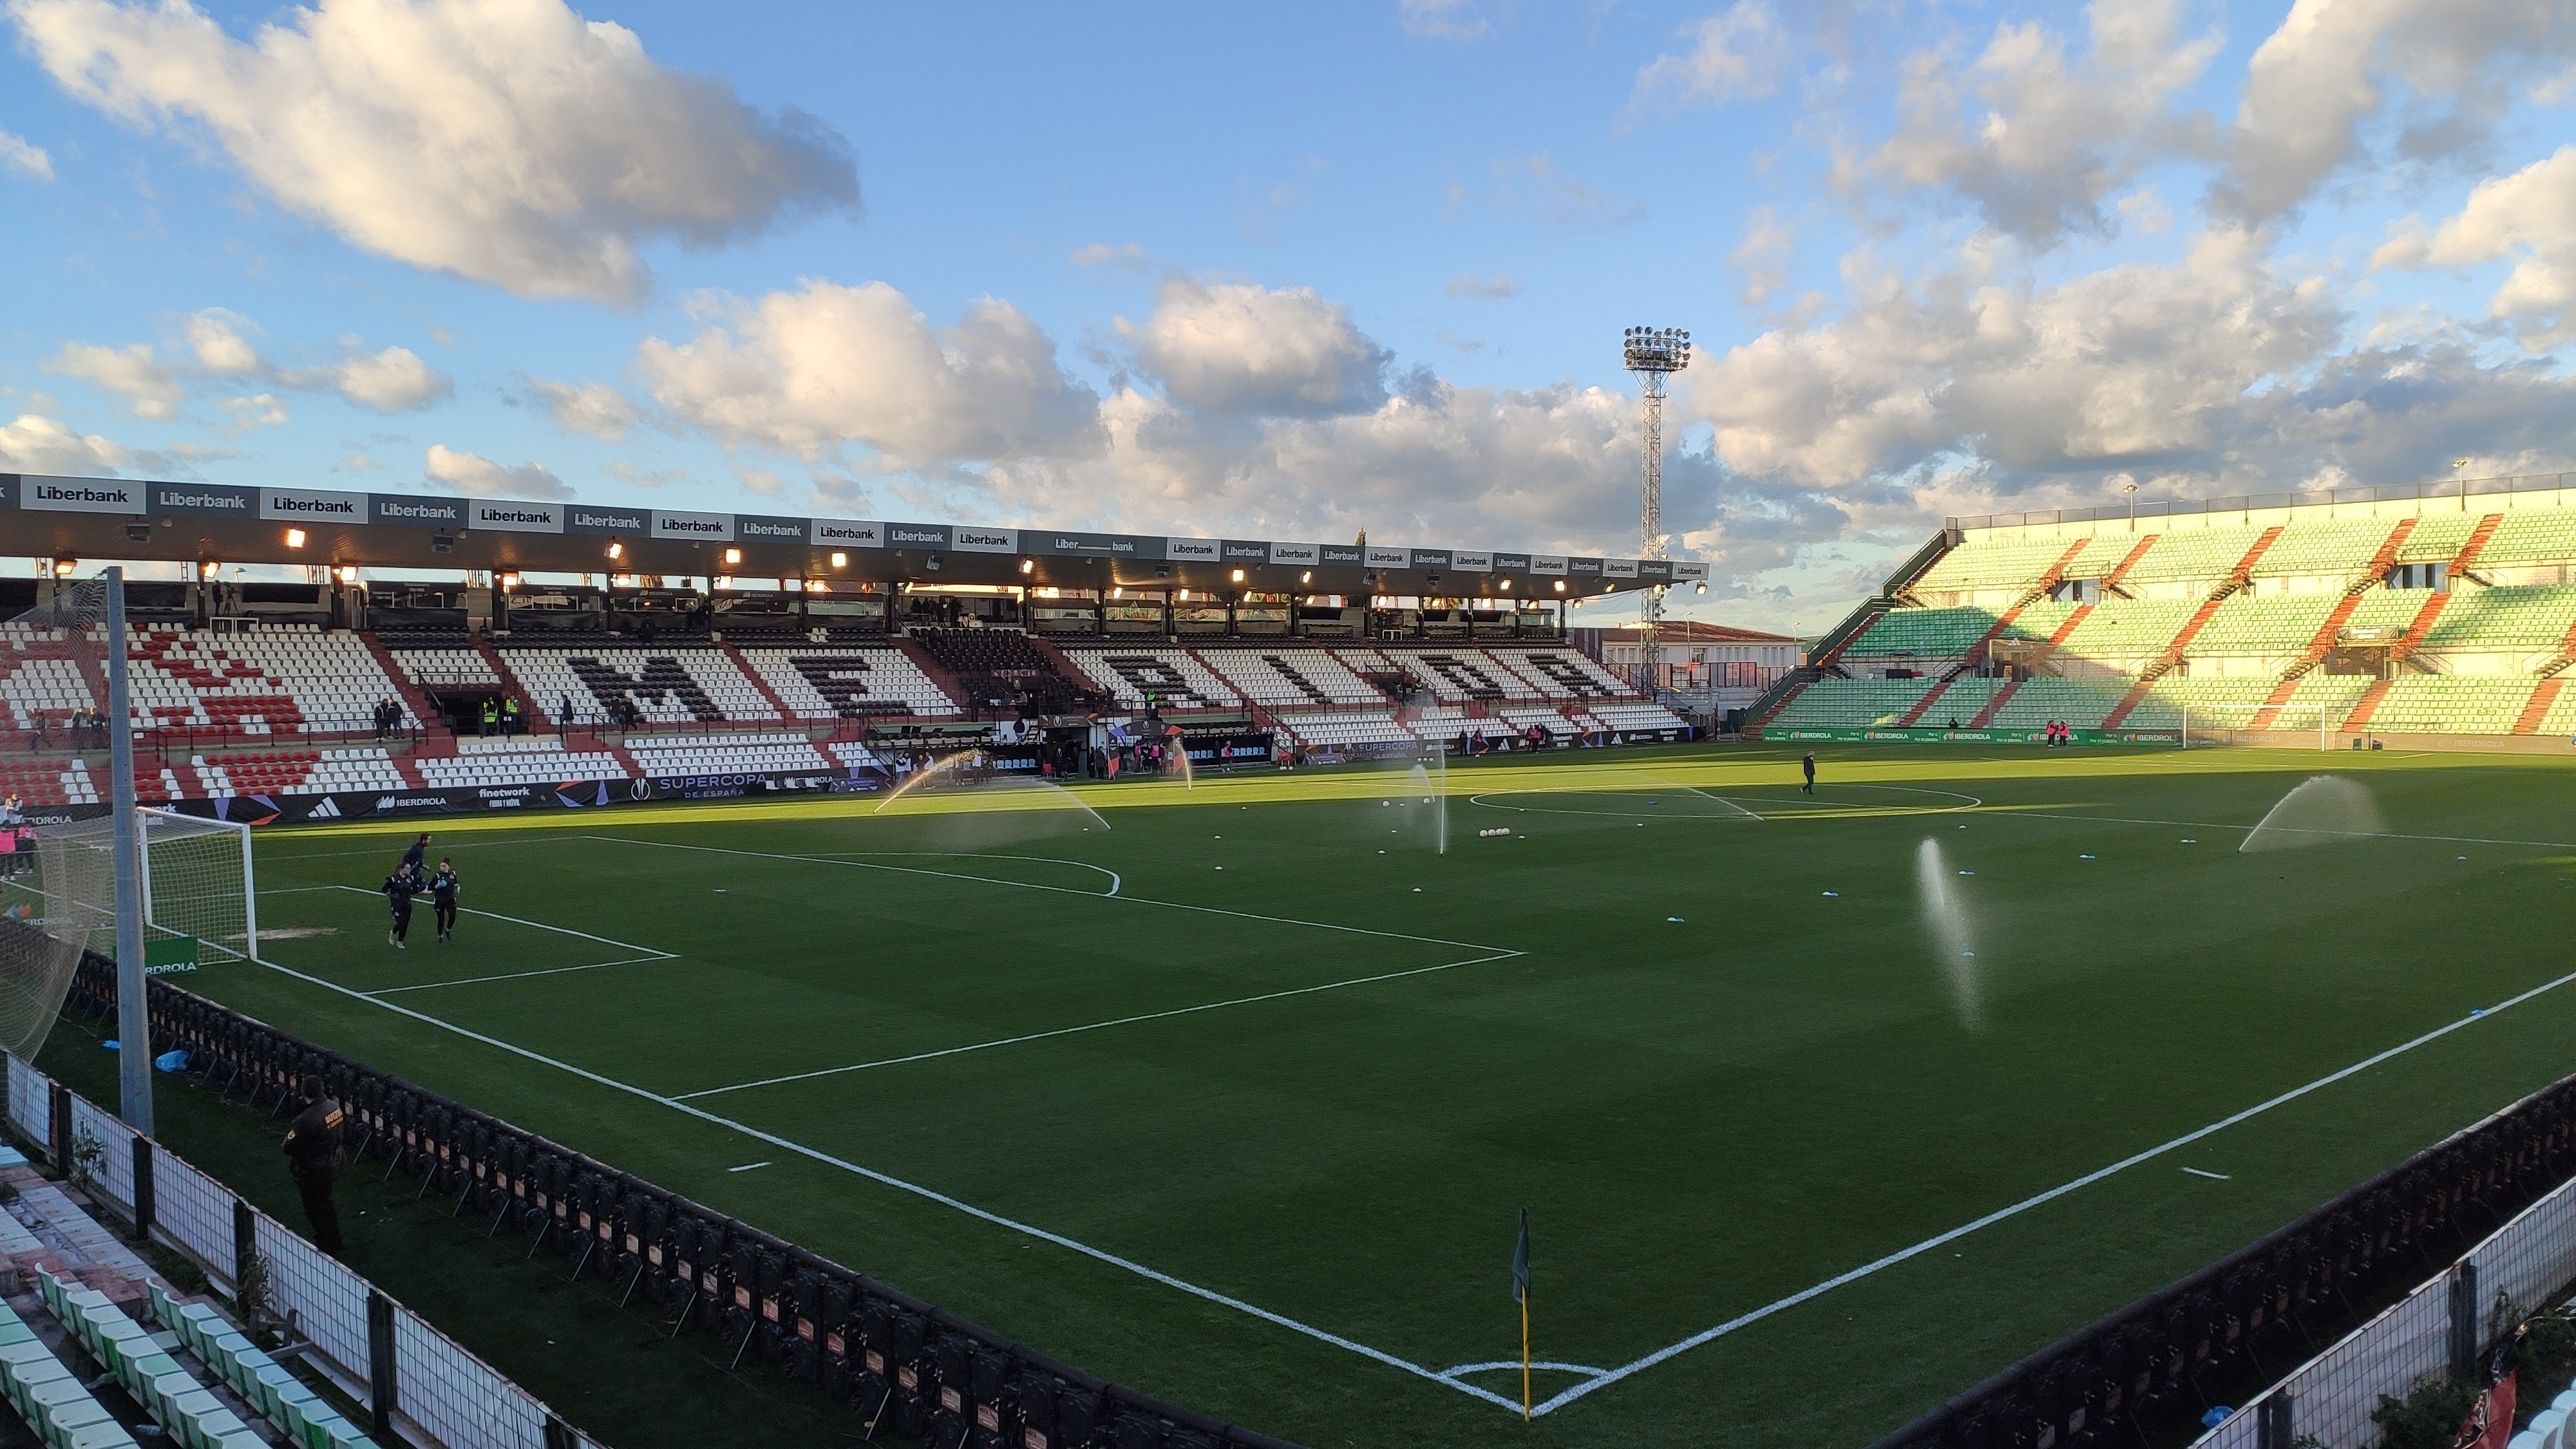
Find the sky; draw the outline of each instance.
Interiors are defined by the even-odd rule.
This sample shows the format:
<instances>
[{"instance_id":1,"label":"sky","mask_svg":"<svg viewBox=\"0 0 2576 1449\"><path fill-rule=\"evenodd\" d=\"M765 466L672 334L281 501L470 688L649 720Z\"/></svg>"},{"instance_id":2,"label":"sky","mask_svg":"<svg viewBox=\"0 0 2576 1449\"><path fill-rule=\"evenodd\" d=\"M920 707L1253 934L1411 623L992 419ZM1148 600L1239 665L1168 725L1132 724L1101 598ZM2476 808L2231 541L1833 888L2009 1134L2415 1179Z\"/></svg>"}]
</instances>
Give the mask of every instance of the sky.
<instances>
[{"instance_id":1,"label":"sky","mask_svg":"<svg viewBox=\"0 0 2576 1449\"><path fill-rule=\"evenodd\" d=\"M1618 340L1629 325L1688 328L1696 351L1667 405L1664 517L1670 551L1713 566L1689 613L1759 628L1827 626L1950 516L2576 469L2576 7L2559 0L2098 0L2093 6L1855 0L1712 5L1431 0L1274 7L565 4L560 0L324 0L308 7L1 0L0 470L651 503L664 507L1634 555L1642 425Z\"/></svg>"}]
</instances>

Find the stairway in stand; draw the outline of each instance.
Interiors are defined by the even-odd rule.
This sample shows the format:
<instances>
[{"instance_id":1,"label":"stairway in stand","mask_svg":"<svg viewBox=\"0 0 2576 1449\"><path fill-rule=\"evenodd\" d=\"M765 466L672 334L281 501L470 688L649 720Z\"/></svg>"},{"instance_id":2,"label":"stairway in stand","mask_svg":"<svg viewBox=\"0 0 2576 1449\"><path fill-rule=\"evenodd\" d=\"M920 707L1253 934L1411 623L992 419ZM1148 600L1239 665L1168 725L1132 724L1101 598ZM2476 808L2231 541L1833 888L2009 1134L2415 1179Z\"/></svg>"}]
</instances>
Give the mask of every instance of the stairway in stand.
<instances>
[{"instance_id":1,"label":"stairway in stand","mask_svg":"<svg viewBox=\"0 0 2576 1449\"><path fill-rule=\"evenodd\" d=\"M720 641L718 647L723 655L752 685L765 702L777 711L777 717L784 724L793 725L801 723L795 713L762 675L734 644Z\"/></svg>"},{"instance_id":2,"label":"stairway in stand","mask_svg":"<svg viewBox=\"0 0 2576 1449\"><path fill-rule=\"evenodd\" d=\"M473 646L489 666L506 694L520 700L525 728L532 731L543 727L546 712L507 663L504 656L492 646L487 635L475 631L470 636ZM557 724L554 731L561 733L561 725Z\"/></svg>"},{"instance_id":3,"label":"stairway in stand","mask_svg":"<svg viewBox=\"0 0 2576 1449\"><path fill-rule=\"evenodd\" d=\"M1913 727L1949 688L1952 682L1952 678L1945 678L1933 684L1921 697L1898 721L1900 727Z\"/></svg>"},{"instance_id":4,"label":"stairway in stand","mask_svg":"<svg viewBox=\"0 0 2576 1449\"><path fill-rule=\"evenodd\" d=\"M2384 678L2373 682L2356 703L2342 725L2345 730L2359 732L2367 729L2371 718L2389 691L2393 681Z\"/></svg>"},{"instance_id":5,"label":"stairway in stand","mask_svg":"<svg viewBox=\"0 0 2576 1449\"><path fill-rule=\"evenodd\" d=\"M371 631L357 635L395 688L400 699L420 723L422 742L452 738L440 710L424 689L411 679L407 672L382 644L375 633Z\"/></svg>"},{"instance_id":6,"label":"stairway in stand","mask_svg":"<svg viewBox=\"0 0 2576 1449\"><path fill-rule=\"evenodd\" d=\"M2142 537L2111 571L2105 574L2099 583L2100 588L2107 591L2114 590L2120 582L2162 535L2148 534Z\"/></svg>"},{"instance_id":7,"label":"stairway in stand","mask_svg":"<svg viewBox=\"0 0 2576 1449\"><path fill-rule=\"evenodd\" d=\"M1969 722L1968 728L1981 729L1990 727L1999 712L2018 690L2021 680L2007 682Z\"/></svg>"},{"instance_id":8,"label":"stairway in stand","mask_svg":"<svg viewBox=\"0 0 2576 1449\"><path fill-rule=\"evenodd\" d=\"M2469 538L2450 564L2450 571L2456 573L2470 569L2503 520L2502 514L2490 514L2482 517Z\"/></svg>"},{"instance_id":9,"label":"stairway in stand","mask_svg":"<svg viewBox=\"0 0 2576 1449\"><path fill-rule=\"evenodd\" d=\"M968 690L954 674L938 663L920 642L906 635L894 635L889 638L889 644L905 656L950 698L961 712L969 712L972 706Z\"/></svg>"},{"instance_id":10,"label":"stairway in stand","mask_svg":"<svg viewBox=\"0 0 2576 1449\"><path fill-rule=\"evenodd\" d=\"M2248 732L2266 731L2275 727L2279 711L2291 702L2295 695L2299 679L2304 674L2303 670L2283 679L2248 723Z\"/></svg>"},{"instance_id":11,"label":"stairway in stand","mask_svg":"<svg viewBox=\"0 0 2576 1449\"><path fill-rule=\"evenodd\" d=\"M2563 677L2552 677L2540 681L2514 725L2512 733L2519 736L2535 735L2567 682Z\"/></svg>"}]
</instances>

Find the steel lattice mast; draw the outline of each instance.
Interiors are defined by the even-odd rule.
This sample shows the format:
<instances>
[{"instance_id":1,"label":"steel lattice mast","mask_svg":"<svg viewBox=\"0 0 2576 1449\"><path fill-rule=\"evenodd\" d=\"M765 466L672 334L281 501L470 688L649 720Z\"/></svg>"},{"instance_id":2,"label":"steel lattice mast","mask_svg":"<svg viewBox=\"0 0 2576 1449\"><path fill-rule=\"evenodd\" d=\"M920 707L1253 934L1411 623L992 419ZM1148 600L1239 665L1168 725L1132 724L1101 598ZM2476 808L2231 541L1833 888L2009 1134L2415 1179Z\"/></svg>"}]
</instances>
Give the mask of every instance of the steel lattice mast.
<instances>
[{"instance_id":1,"label":"steel lattice mast","mask_svg":"<svg viewBox=\"0 0 2576 1449\"><path fill-rule=\"evenodd\" d=\"M1641 490L1641 559L1661 560L1667 557L1660 511L1660 485L1662 454L1662 414L1667 375L1687 368L1691 347L1687 330L1631 327L1623 338L1623 367L1639 375L1642 383L1643 447ZM1653 667L1659 662L1659 629L1667 585L1659 582L1649 586L1640 621L1641 656L1651 685Z\"/></svg>"}]
</instances>

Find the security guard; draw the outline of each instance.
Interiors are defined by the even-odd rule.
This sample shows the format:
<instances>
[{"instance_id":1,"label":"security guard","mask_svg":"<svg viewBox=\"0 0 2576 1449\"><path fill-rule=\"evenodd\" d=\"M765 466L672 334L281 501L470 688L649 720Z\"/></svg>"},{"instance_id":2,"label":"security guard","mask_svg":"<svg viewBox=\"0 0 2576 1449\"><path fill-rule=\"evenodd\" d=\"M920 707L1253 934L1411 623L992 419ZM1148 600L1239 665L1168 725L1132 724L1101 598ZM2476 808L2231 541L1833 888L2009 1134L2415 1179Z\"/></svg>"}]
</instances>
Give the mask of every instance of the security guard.
<instances>
[{"instance_id":1,"label":"security guard","mask_svg":"<svg viewBox=\"0 0 2576 1449\"><path fill-rule=\"evenodd\" d=\"M345 1114L340 1102L326 1095L322 1078L308 1074L299 1079L299 1093L305 1104L286 1135L283 1147L317 1246L336 1258L346 1250L332 1193L335 1181L343 1167L342 1136Z\"/></svg>"}]
</instances>

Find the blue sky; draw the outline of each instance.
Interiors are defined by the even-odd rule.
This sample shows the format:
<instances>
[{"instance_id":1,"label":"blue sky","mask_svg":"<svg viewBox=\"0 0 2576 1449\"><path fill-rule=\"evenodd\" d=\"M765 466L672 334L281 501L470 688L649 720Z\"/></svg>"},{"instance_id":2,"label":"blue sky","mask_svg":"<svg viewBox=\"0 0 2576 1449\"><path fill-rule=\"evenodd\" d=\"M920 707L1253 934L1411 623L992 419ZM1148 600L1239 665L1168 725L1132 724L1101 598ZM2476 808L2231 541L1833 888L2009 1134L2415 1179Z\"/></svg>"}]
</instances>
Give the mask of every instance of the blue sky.
<instances>
[{"instance_id":1,"label":"blue sky","mask_svg":"<svg viewBox=\"0 0 2576 1449\"><path fill-rule=\"evenodd\" d=\"M1713 563L1703 615L1794 628L1827 623L1948 514L2300 488L2576 467L2576 14L2553 0L2304 0L2300 3L1546 5L1423 0L1322 7L585 6L542 0L332 0L312 8L0 0L14 43L0 65L0 255L15 283L0 317L0 469L663 501L671 506L1121 527L1143 531L1634 552L1637 404L1616 341L1631 323L1689 327L1700 352L1672 399L1667 515L1674 551Z\"/></svg>"}]
</instances>

